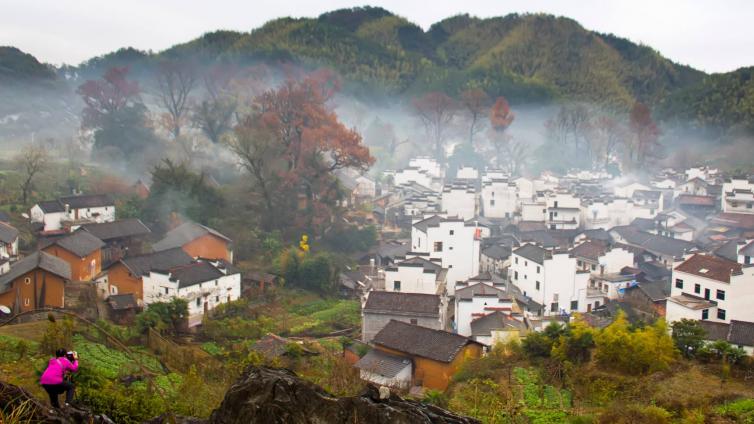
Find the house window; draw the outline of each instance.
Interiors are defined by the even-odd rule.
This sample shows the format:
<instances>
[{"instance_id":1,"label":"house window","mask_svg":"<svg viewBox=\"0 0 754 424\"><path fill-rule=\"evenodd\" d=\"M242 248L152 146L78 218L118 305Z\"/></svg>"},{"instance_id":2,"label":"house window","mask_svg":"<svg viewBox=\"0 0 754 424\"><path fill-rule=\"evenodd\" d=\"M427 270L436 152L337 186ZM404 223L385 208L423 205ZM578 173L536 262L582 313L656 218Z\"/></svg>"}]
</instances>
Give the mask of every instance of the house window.
<instances>
[{"instance_id":1,"label":"house window","mask_svg":"<svg viewBox=\"0 0 754 424\"><path fill-rule=\"evenodd\" d=\"M746 208L748 209L752 209L752 203L747 203Z\"/></svg>"},{"instance_id":2,"label":"house window","mask_svg":"<svg viewBox=\"0 0 754 424\"><path fill-rule=\"evenodd\" d=\"M218 294L215 298L215 300L218 304L220 302L220 298Z\"/></svg>"},{"instance_id":3,"label":"house window","mask_svg":"<svg viewBox=\"0 0 754 424\"><path fill-rule=\"evenodd\" d=\"M490 206L495 206L495 201L496 200L492 199L490 201Z\"/></svg>"},{"instance_id":4,"label":"house window","mask_svg":"<svg viewBox=\"0 0 754 424\"><path fill-rule=\"evenodd\" d=\"M536 268L536 272L539 273L540 273L540 266L537 266Z\"/></svg>"},{"instance_id":5,"label":"house window","mask_svg":"<svg viewBox=\"0 0 754 424\"><path fill-rule=\"evenodd\" d=\"M418 320L416 319L410 319L410 324L416 325L418 324Z\"/></svg>"},{"instance_id":6,"label":"house window","mask_svg":"<svg viewBox=\"0 0 754 424\"><path fill-rule=\"evenodd\" d=\"M751 257L749 256L745 256L744 259L744 263L747 264L751 264Z\"/></svg>"},{"instance_id":7,"label":"house window","mask_svg":"<svg viewBox=\"0 0 754 424\"><path fill-rule=\"evenodd\" d=\"M519 276L518 278L518 272L516 271L514 271L514 279L517 280L518 280Z\"/></svg>"},{"instance_id":8,"label":"house window","mask_svg":"<svg viewBox=\"0 0 754 424\"><path fill-rule=\"evenodd\" d=\"M29 306L30 304L30 300L29 298L25 298L24 301L24 306Z\"/></svg>"},{"instance_id":9,"label":"house window","mask_svg":"<svg viewBox=\"0 0 754 424\"><path fill-rule=\"evenodd\" d=\"M716 292L716 298L719 300L725 300L725 291L723 290L719 290L719 288Z\"/></svg>"},{"instance_id":10,"label":"house window","mask_svg":"<svg viewBox=\"0 0 754 424\"><path fill-rule=\"evenodd\" d=\"M591 270L594 271L596 270L596 265L592 264L591 266Z\"/></svg>"},{"instance_id":11,"label":"house window","mask_svg":"<svg viewBox=\"0 0 754 424\"><path fill-rule=\"evenodd\" d=\"M195 304L196 302L196 305L197 307L201 306L201 299L199 298L197 298Z\"/></svg>"},{"instance_id":12,"label":"house window","mask_svg":"<svg viewBox=\"0 0 754 424\"><path fill-rule=\"evenodd\" d=\"M31 283L31 278L28 277L24 279L24 283L28 285Z\"/></svg>"},{"instance_id":13,"label":"house window","mask_svg":"<svg viewBox=\"0 0 754 424\"><path fill-rule=\"evenodd\" d=\"M442 252L443 248L443 243L441 242L434 242L434 252Z\"/></svg>"},{"instance_id":14,"label":"house window","mask_svg":"<svg viewBox=\"0 0 754 424\"><path fill-rule=\"evenodd\" d=\"M701 288L700 284L695 284L694 287L694 293L698 293L697 294L701 293Z\"/></svg>"},{"instance_id":15,"label":"house window","mask_svg":"<svg viewBox=\"0 0 754 424\"><path fill-rule=\"evenodd\" d=\"M725 320L726 318L726 311L722 309L718 309L717 312L717 318L721 320Z\"/></svg>"},{"instance_id":16,"label":"house window","mask_svg":"<svg viewBox=\"0 0 754 424\"><path fill-rule=\"evenodd\" d=\"M683 280L681 279L676 279L675 282L675 287L679 289L683 289Z\"/></svg>"},{"instance_id":17,"label":"house window","mask_svg":"<svg viewBox=\"0 0 754 424\"><path fill-rule=\"evenodd\" d=\"M528 266L528 261L525 260L524 263L525 266Z\"/></svg>"},{"instance_id":18,"label":"house window","mask_svg":"<svg viewBox=\"0 0 754 424\"><path fill-rule=\"evenodd\" d=\"M453 250L453 247L451 246L448 247L449 250Z\"/></svg>"},{"instance_id":19,"label":"house window","mask_svg":"<svg viewBox=\"0 0 754 424\"><path fill-rule=\"evenodd\" d=\"M166 287L163 289L165 290L165 294L168 294L169 293L169 289L170 288Z\"/></svg>"},{"instance_id":20,"label":"house window","mask_svg":"<svg viewBox=\"0 0 754 424\"><path fill-rule=\"evenodd\" d=\"M215 285L217 288L218 284L218 280L215 280Z\"/></svg>"},{"instance_id":21,"label":"house window","mask_svg":"<svg viewBox=\"0 0 754 424\"><path fill-rule=\"evenodd\" d=\"M536 280L535 285L536 290L539 290L540 288L540 283L541 282L537 281Z\"/></svg>"},{"instance_id":22,"label":"house window","mask_svg":"<svg viewBox=\"0 0 754 424\"><path fill-rule=\"evenodd\" d=\"M578 301L571 301L570 309L573 311L577 311L578 309Z\"/></svg>"},{"instance_id":23,"label":"house window","mask_svg":"<svg viewBox=\"0 0 754 424\"><path fill-rule=\"evenodd\" d=\"M110 294L115 295L116 295L118 291L117 286L110 286Z\"/></svg>"},{"instance_id":24,"label":"house window","mask_svg":"<svg viewBox=\"0 0 754 424\"><path fill-rule=\"evenodd\" d=\"M582 261L578 260L577 262L577 266L580 267L584 266L583 265Z\"/></svg>"},{"instance_id":25,"label":"house window","mask_svg":"<svg viewBox=\"0 0 754 424\"><path fill-rule=\"evenodd\" d=\"M554 208L558 208L558 201L555 201L554 204Z\"/></svg>"},{"instance_id":26,"label":"house window","mask_svg":"<svg viewBox=\"0 0 754 424\"><path fill-rule=\"evenodd\" d=\"M709 317L709 311L708 309L704 309L702 312L702 320L707 320Z\"/></svg>"},{"instance_id":27,"label":"house window","mask_svg":"<svg viewBox=\"0 0 754 424\"><path fill-rule=\"evenodd\" d=\"M454 230L449 230L449 235L454 235Z\"/></svg>"},{"instance_id":28,"label":"house window","mask_svg":"<svg viewBox=\"0 0 754 424\"><path fill-rule=\"evenodd\" d=\"M394 281L393 288L394 291L400 291L401 289L401 282L399 281Z\"/></svg>"},{"instance_id":29,"label":"house window","mask_svg":"<svg viewBox=\"0 0 754 424\"><path fill-rule=\"evenodd\" d=\"M552 304L551 302L551 312L557 312L559 310L559 306L557 302L553 302Z\"/></svg>"},{"instance_id":30,"label":"house window","mask_svg":"<svg viewBox=\"0 0 754 424\"><path fill-rule=\"evenodd\" d=\"M519 262L518 261L518 257L515 257L515 263L518 264Z\"/></svg>"}]
</instances>

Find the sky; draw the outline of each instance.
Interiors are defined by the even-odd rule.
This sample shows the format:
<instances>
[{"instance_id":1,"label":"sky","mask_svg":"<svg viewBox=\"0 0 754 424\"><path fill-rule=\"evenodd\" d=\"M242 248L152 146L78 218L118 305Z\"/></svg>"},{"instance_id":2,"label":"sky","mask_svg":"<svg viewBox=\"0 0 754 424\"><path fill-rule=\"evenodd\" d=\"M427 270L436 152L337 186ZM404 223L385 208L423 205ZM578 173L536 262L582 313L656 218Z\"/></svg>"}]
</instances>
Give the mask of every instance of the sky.
<instances>
[{"instance_id":1,"label":"sky","mask_svg":"<svg viewBox=\"0 0 754 424\"><path fill-rule=\"evenodd\" d=\"M578 21L587 29L614 34L651 46L669 59L709 72L727 72L741 67L754 65L754 1L742 0L466 0L384 0L367 3L344 0L204 0L0 0L0 45L10 45L32 54L41 61L58 65L63 63L76 64L95 56L129 46L144 50L160 51L173 45L191 40L206 32L221 29L248 31L278 17L314 17L324 12L340 8L365 5L380 6L406 18L426 29L433 23L453 15L464 13L480 17L502 16L511 13L541 12L570 17Z\"/></svg>"}]
</instances>

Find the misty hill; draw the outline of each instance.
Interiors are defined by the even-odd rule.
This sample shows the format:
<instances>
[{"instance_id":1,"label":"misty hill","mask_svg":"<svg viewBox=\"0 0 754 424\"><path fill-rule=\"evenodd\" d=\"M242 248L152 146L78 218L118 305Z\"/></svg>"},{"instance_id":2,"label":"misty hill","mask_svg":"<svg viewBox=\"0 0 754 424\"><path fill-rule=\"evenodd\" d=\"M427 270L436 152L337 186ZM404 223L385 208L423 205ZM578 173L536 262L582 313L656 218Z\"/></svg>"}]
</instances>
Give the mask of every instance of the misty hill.
<instances>
[{"instance_id":1,"label":"misty hill","mask_svg":"<svg viewBox=\"0 0 754 424\"><path fill-rule=\"evenodd\" d=\"M42 64L33 56L14 47L4 46L0 46L0 82L5 83L15 83L32 80L38 81L51 81L55 79L55 73L52 67Z\"/></svg>"}]
</instances>

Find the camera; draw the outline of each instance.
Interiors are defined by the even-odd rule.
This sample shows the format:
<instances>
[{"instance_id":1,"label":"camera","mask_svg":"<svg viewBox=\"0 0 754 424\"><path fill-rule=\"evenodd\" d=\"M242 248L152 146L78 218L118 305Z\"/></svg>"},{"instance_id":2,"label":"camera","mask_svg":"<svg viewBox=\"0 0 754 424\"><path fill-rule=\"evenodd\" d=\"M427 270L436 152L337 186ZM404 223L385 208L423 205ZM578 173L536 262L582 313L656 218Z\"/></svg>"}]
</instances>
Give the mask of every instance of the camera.
<instances>
[{"instance_id":1,"label":"camera","mask_svg":"<svg viewBox=\"0 0 754 424\"><path fill-rule=\"evenodd\" d=\"M66 354L66 358L70 361L72 362L76 360L78 355L76 351L68 351Z\"/></svg>"}]
</instances>

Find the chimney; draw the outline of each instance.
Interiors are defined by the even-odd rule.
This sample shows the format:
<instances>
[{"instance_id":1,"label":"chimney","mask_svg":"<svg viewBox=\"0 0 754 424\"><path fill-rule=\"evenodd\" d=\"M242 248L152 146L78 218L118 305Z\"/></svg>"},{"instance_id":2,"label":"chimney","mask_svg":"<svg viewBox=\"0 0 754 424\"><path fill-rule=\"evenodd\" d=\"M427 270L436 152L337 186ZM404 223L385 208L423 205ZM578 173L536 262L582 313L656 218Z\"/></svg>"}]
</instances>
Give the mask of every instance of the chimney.
<instances>
[{"instance_id":1,"label":"chimney","mask_svg":"<svg viewBox=\"0 0 754 424\"><path fill-rule=\"evenodd\" d=\"M68 204L64 204L64 206L65 214L68 215L70 211L70 205Z\"/></svg>"}]
</instances>

